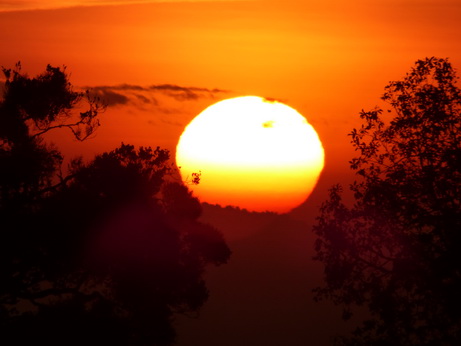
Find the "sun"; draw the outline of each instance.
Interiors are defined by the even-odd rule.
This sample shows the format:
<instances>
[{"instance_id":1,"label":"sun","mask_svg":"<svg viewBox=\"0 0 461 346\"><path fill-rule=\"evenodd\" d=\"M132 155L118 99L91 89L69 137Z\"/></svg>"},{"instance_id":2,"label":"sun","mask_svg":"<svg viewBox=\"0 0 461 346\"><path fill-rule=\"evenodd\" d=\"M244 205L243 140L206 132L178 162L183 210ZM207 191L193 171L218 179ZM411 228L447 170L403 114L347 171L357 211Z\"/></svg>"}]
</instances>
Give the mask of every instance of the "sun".
<instances>
[{"instance_id":1,"label":"sun","mask_svg":"<svg viewBox=\"0 0 461 346\"><path fill-rule=\"evenodd\" d=\"M203 202L225 206L229 205L260 212L268 211L285 213L304 202L313 190L324 165L324 152L323 147L315 130L300 113L285 104L255 96L244 96L221 101L207 108L190 122L179 139L176 150L176 161L184 181L190 181L193 173L201 173L200 183L191 187L195 195Z\"/></svg>"}]
</instances>

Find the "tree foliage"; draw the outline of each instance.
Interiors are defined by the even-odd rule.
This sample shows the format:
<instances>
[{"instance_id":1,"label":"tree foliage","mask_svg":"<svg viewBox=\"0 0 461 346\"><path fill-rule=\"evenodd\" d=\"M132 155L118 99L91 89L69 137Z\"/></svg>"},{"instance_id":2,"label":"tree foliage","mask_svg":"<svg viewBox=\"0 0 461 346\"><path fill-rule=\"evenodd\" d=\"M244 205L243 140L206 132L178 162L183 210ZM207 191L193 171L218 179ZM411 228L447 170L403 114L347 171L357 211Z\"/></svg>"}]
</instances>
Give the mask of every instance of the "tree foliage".
<instances>
[{"instance_id":1,"label":"tree foliage","mask_svg":"<svg viewBox=\"0 0 461 346\"><path fill-rule=\"evenodd\" d=\"M0 248L0 320L3 338L19 345L41 342L51 345L109 344L114 345L170 345L176 337L172 323L174 314L197 312L209 295L202 275L208 264L220 265L228 260L230 252L221 234L214 228L198 221L202 207L185 186L174 180L168 151L122 144L119 148L99 155L86 164L82 159L71 159L66 176L62 172L63 155L54 147L44 142L42 135L57 128L68 128L77 139L83 140L92 134L98 125L97 113L104 108L98 100L87 99L88 110L75 116L72 111L87 95L73 91L65 71L49 66L44 73L33 79L17 70L4 70L6 78L4 97L0 105L0 218L2 225Z\"/></svg>"},{"instance_id":2,"label":"tree foliage","mask_svg":"<svg viewBox=\"0 0 461 346\"><path fill-rule=\"evenodd\" d=\"M353 337L341 339L344 344L385 345L452 345L461 342L461 305L458 296L461 291L461 253L459 249L461 242L461 93L456 84L457 77L448 59L429 58L415 62L415 67L400 81L391 82L385 89L383 98L392 108L386 112L380 108L360 113L365 124L351 132L352 144L359 155L350 161L351 169L356 171L357 179L350 187L354 200L353 206L342 201L342 186L336 185L330 191L330 197L321 207L314 231L318 235L315 258L325 265L325 285L316 289L317 299L327 298L344 307L344 319L351 317L351 306L367 306L371 316L355 333Z\"/></svg>"}]
</instances>

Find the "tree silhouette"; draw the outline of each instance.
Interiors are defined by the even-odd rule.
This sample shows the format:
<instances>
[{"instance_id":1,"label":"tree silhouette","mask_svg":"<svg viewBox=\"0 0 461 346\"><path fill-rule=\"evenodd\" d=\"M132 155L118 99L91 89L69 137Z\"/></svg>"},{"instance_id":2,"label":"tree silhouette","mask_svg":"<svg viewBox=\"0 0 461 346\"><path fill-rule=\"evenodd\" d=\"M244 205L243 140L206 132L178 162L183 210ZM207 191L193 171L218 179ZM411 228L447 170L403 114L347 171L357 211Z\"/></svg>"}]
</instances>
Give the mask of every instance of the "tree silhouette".
<instances>
[{"instance_id":1,"label":"tree silhouette","mask_svg":"<svg viewBox=\"0 0 461 346\"><path fill-rule=\"evenodd\" d=\"M331 189L329 199L323 203L313 231L318 235L315 258L325 265L325 286L316 289L317 299L327 298L344 307L344 319L351 317L351 308L356 305L368 307L370 316L351 338L342 338L339 344L364 345L453 345L461 342L461 304L458 296L461 291L461 207L461 94L457 85L455 72L447 59L428 58L416 62L415 67L400 81L390 82L382 99L390 104L392 117L386 119L381 108L359 114L365 124L351 132L352 144L359 155L350 161L351 169L356 170L357 180L349 187L353 194L353 206L342 202L342 186L336 185Z\"/></svg>"},{"instance_id":2,"label":"tree silhouette","mask_svg":"<svg viewBox=\"0 0 461 346\"><path fill-rule=\"evenodd\" d=\"M59 172L63 158L58 150L44 143L41 136L48 131L66 127L80 140L89 137L98 124L97 115L101 107L97 100L89 100L90 110L73 119L72 110L86 95L74 93L64 71L49 66L44 74L32 79L16 71L12 79L10 70L4 70L7 80L4 98L0 107L0 122L10 126L10 130L2 127L0 163L3 168L14 162L8 173L1 176L1 200L0 209L2 224L1 258L0 317L4 339L19 345L41 342L51 345L109 344L114 345L171 345L176 336L172 322L175 313L197 312L209 296L203 277L206 265L226 263L230 252L221 234L214 228L198 221L202 207L185 186L174 181L168 150L139 148L123 144L115 150L99 155L88 164L77 158L71 161L66 177ZM33 166L27 159L35 159ZM26 155L18 155L21 149Z\"/></svg>"},{"instance_id":3,"label":"tree silhouette","mask_svg":"<svg viewBox=\"0 0 461 346\"><path fill-rule=\"evenodd\" d=\"M0 104L0 160L2 167L0 174L0 185L1 201L3 208L14 199L18 202L30 202L44 193L50 188L54 177L62 162L62 155L56 148L43 142L42 135L56 128L66 128L71 130L76 139L83 140L89 137L99 125L97 116L105 107L96 99L92 99L88 93L74 92L65 71L48 65L45 72L34 78L30 78L26 75L21 73L21 66L19 62L14 70L2 68L6 79L3 98ZM71 115L71 111L86 98L88 109L77 116Z\"/></svg>"}]
</instances>

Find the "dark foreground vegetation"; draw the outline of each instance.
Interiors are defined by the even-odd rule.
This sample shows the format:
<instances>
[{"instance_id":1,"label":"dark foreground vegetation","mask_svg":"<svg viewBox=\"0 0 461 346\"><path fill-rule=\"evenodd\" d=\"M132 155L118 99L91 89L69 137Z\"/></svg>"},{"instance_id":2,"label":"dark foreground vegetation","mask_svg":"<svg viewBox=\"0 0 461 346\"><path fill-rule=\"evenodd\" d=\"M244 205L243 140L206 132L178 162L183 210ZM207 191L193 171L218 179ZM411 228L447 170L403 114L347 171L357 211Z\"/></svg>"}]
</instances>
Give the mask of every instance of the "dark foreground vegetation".
<instances>
[{"instance_id":1,"label":"dark foreground vegetation","mask_svg":"<svg viewBox=\"0 0 461 346\"><path fill-rule=\"evenodd\" d=\"M202 276L207 264L224 264L231 254L221 234L214 228L198 221L202 207L184 185L175 181L168 151L157 148L137 148L124 144L110 152L102 153L87 163L80 158L70 160L65 168L63 154L52 144L44 141L44 135L54 131L66 130L78 140L87 140L99 126L98 115L105 107L88 93L74 92L65 69L48 66L42 74L32 78L22 73L20 63L14 69L2 69L6 79L0 109L0 343L4 345L171 345L176 338L172 322L175 313L195 313L207 300L208 292Z\"/></svg>"},{"instance_id":2,"label":"dark foreground vegetation","mask_svg":"<svg viewBox=\"0 0 461 346\"><path fill-rule=\"evenodd\" d=\"M334 186L330 191L330 197L321 207L314 231L318 235L315 258L325 265L325 285L316 289L317 299L327 298L344 307L344 319L350 319L354 306L366 307L371 315L350 337L337 339L340 345L454 345L461 344L461 240L461 95L455 71L447 59L429 58L419 61L401 81L390 82L381 98L389 104L389 110L378 108L360 113L364 125L350 133L352 144L359 155L350 161L351 169L357 173L357 180L349 186L354 202L350 205L342 201L342 186Z\"/></svg>"}]
</instances>

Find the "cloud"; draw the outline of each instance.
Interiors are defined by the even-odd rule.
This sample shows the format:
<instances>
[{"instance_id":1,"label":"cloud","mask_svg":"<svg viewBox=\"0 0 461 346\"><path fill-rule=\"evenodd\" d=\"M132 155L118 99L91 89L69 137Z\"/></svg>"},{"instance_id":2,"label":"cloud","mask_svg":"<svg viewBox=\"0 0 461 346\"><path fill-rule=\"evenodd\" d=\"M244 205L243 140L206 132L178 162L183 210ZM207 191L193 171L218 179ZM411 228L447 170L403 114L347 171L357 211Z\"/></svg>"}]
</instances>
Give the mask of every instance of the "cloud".
<instances>
[{"instance_id":1,"label":"cloud","mask_svg":"<svg viewBox=\"0 0 461 346\"><path fill-rule=\"evenodd\" d=\"M73 7L86 6L122 5L129 4L167 3L184 2L218 2L241 1L249 1L247 0L129 0L131 1L125 0L14 0L4 1L0 0L0 12L10 11L33 10L53 9Z\"/></svg>"},{"instance_id":2,"label":"cloud","mask_svg":"<svg viewBox=\"0 0 461 346\"><path fill-rule=\"evenodd\" d=\"M226 93L230 91L218 89L211 89L195 87L183 87L175 85L169 84L163 84L161 85L153 85L149 87L150 90L162 92L162 93L175 99L178 101L192 100L196 100L205 97L212 97L218 93Z\"/></svg>"},{"instance_id":3,"label":"cloud","mask_svg":"<svg viewBox=\"0 0 461 346\"><path fill-rule=\"evenodd\" d=\"M120 84L118 85L101 85L80 87L79 90L88 90L92 97L98 97L100 101L110 107L120 107L125 114L131 114L135 116L142 114L150 116L145 124L157 126L160 124L164 124L175 127L183 127L190 119L190 111L200 109L203 105L199 102L203 101L206 105L210 100L221 98L226 93L230 93L230 91L216 88L211 89L203 87L187 87L171 84L157 84L147 86L128 84Z\"/></svg>"},{"instance_id":4,"label":"cloud","mask_svg":"<svg viewBox=\"0 0 461 346\"><path fill-rule=\"evenodd\" d=\"M125 84L110 86L90 86L82 88L89 90L91 95L99 98L109 106L116 106L129 104L144 107L149 105L156 106L161 106L158 97L162 95L180 102L189 101L194 101L206 98L214 98L217 94L228 93L229 91L215 88L211 89L200 87L186 87L170 84L166 84L145 86Z\"/></svg>"},{"instance_id":5,"label":"cloud","mask_svg":"<svg viewBox=\"0 0 461 346\"><path fill-rule=\"evenodd\" d=\"M265 102L272 103L277 103L275 102L281 103L285 103L286 105L287 101L287 100L280 99L271 97L265 97L263 101Z\"/></svg>"},{"instance_id":6,"label":"cloud","mask_svg":"<svg viewBox=\"0 0 461 346\"><path fill-rule=\"evenodd\" d=\"M157 104L157 102L155 100L151 100L145 96L140 94L136 94L135 96L140 102L145 103L152 103ZM155 101L156 102L153 102L151 101Z\"/></svg>"},{"instance_id":7,"label":"cloud","mask_svg":"<svg viewBox=\"0 0 461 346\"><path fill-rule=\"evenodd\" d=\"M129 102L129 98L125 95L121 93L113 91L109 89L102 87L95 87L97 88L92 88L90 92L92 96L97 97L103 101L108 107L119 105L124 105L128 103Z\"/></svg>"}]
</instances>

